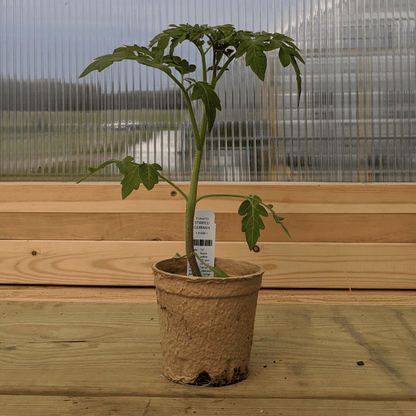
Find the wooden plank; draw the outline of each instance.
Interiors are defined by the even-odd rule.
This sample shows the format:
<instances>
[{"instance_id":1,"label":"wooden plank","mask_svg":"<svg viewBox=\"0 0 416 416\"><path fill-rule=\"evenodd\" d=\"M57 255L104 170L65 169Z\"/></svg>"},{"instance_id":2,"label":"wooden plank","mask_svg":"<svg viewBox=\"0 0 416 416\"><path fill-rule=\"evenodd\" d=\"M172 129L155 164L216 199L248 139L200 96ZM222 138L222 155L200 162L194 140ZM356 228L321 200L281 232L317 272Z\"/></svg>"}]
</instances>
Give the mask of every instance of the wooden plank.
<instances>
[{"instance_id":1,"label":"wooden plank","mask_svg":"<svg viewBox=\"0 0 416 416\"><path fill-rule=\"evenodd\" d=\"M121 201L119 194L120 185L114 183L77 185L65 183L57 184L6 184L0 184L0 234L3 239L62 239L105 240L153 240L174 241L183 239L184 201L180 195L171 196L171 186L160 184L150 193L144 189L134 193L125 201ZM201 183L201 193L217 192L247 194L254 187L259 195L274 205L277 212L283 216L295 242L415 242L416 214L416 184L290 184L268 183ZM218 241L245 241L241 230L241 217L236 213L241 200L232 197L201 201L201 209L212 208L217 214ZM266 229L262 232L261 241L290 241L269 217L266 221Z\"/></svg>"},{"instance_id":2,"label":"wooden plank","mask_svg":"<svg viewBox=\"0 0 416 416\"><path fill-rule=\"evenodd\" d=\"M185 200L159 201L161 200L145 200L92 201L72 202L50 201L36 202L0 202L0 212L5 213L92 213L100 214L105 213L117 213L124 214L133 213L138 215L153 213L163 214L168 213L182 213L185 209ZM335 204L323 203L319 204L299 203L286 203L278 202L266 197L264 202L273 204L274 209L277 213L286 215L291 214L416 214L416 204ZM239 198L213 198L201 200L198 204L196 209L209 209L218 214L236 214L240 205L243 200Z\"/></svg>"},{"instance_id":3,"label":"wooden plank","mask_svg":"<svg viewBox=\"0 0 416 416\"><path fill-rule=\"evenodd\" d=\"M378 306L258 305L249 378L244 382L221 389L196 388L172 383L160 376L161 359L159 345L157 310L156 305L42 302L20 302L2 301L0 305L0 395L125 396L209 398L223 399L225 394L235 398L282 399L296 399L414 401L416 388L416 358L414 354L414 344L416 337L416 307Z\"/></svg>"},{"instance_id":4,"label":"wooden plank","mask_svg":"<svg viewBox=\"0 0 416 416\"><path fill-rule=\"evenodd\" d=\"M147 241L157 240L168 241L184 240L184 213L167 212L119 213L65 213L61 212L25 213L2 213L0 215L0 235L2 239L29 240L39 239L50 240L102 240ZM264 220L266 229L261 231L260 242L300 242L401 243L416 243L416 214L316 214L310 213L290 214L279 212L285 219L285 225L291 234L292 240L288 237L270 216ZM241 216L235 213L216 213L217 241L244 241L245 237L241 230Z\"/></svg>"},{"instance_id":5,"label":"wooden plank","mask_svg":"<svg viewBox=\"0 0 416 416\"><path fill-rule=\"evenodd\" d=\"M319 305L365 305L416 306L416 291L368 290L300 290L302 289L288 290L262 289L259 294L258 303L270 305L294 304Z\"/></svg>"},{"instance_id":6,"label":"wooden plank","mask_svg":"<svg viewBox=\"0 0 416 416\"><path fill-rule=\"evenodd\" d=\"M60 396L0 396L2 416L47 416L52 415L69 416L112 415L135 416L139 415L148 416L170 416L192 414L207 416L246 416L261 415L310 416L314 415L325 416L343 415L360 416L393 416L397 415L406 416L414 416L416 409L416 401L397 401L393 402L385 401L325 400L307 400L240 398L236 399L229 396L224 392L224 398L196 398L134 397L128 397L112 396L108 397Z\"/></svg>"},{"instance_id":7,"label":"wooden plank","mask_svg":"<svg viewBox=\"0 0 416 416\"><path fill-rule=\"evenodd\" d=\"M238 258L262 265L266 270L263 280L263 287L268 288L384 289L416 289L416 244L342 244L320 243L267 243L259 244L259 252L248 251L245 243L217 243L217 257ZM0 241L0 284L88 285L121 286L153 286L151 266L154 262L171 257L177 252L184 253L184 243L173 242L48 241Z\"/></svg>"},{"instance_id":8,"label":"wooden plank","mask_svg":"<svg viewBox=\"0 0 416 416\"><path fill-rule=\"evenodd\" d=\"M128 288L118 287L81 287L59 286L38 286L0 285L0 301L38 302L89 303L128 303L139 304L156 303L156 292L154 288L132 287ZM261 289L259 293L258 304L277 305L287 304L326 305L377 305L416 306L416 291L400 290L327 290L277 289Z\"/></svg>"},{"instance_id":9,"label":"wooden plank","mask_svg":"<svg viewBox=\"0 0 416 416\"><path fill-rule=\"evenodd\" d=\"M272 201L285 203L320 204L324 203L333 204L416 204L416 183L373 183L369 184L353 183L292 183L270 182L200 182L199 187L200 195L220 193L244 195L254 193L261 197ZM28 183L2 182L0 186L0 201L5 202L65 201L69 202L84 201L119 201L121 197L121 185L116 182L85 182L77 185L73 182L57 183ZM174 189L168 184L162 183L149 192L142 188L128 196L128 200L171 200L180 196L172 197L170 192ZM187 192L190 183L177 183Z\"/></svg>"}]
</instances>

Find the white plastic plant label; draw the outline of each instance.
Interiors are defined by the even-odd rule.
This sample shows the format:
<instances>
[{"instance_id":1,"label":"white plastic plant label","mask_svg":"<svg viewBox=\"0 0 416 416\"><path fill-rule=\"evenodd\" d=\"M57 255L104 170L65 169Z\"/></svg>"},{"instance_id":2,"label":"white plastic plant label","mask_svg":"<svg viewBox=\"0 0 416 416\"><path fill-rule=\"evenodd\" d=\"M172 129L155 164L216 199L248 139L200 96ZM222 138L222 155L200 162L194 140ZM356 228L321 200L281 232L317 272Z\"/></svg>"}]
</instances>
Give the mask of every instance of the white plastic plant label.
<instances>
[{"instance_id":1,"label":"white plastic plant label","mask_svg":"<svg viewBox=\"0 0 416 416\"><path fill-rule=\"evenodd\" d=\"M194 250L204 262L211 266L215 266L215 232L216 234L215 216L213 212L209 210L196 210L194 217ZM200 270L203 277L214 277L214 273L207 267L197 259ZM192 275L190 267L188 262L188 275Z\"/></svg>"}]
</instances>

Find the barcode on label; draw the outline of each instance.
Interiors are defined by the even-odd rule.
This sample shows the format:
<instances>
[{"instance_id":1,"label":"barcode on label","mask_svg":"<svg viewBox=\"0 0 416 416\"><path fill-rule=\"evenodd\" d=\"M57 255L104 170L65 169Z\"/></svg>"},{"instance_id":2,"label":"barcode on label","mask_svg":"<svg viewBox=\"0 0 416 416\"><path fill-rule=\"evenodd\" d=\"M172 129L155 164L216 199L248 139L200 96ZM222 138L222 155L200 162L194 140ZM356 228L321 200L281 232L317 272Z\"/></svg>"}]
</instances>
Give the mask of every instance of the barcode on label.
<instances>
[{"instance_id":1,"label":"barcode on label","mask_svg":"<svg viewBox=\"0 0 416 416\"><path fill-rule=\"evenodd\" d=\"M193 242L194 246L212 246L213 242L212 240L198 239L194 239Z\"/></svg>"}]
</instances>

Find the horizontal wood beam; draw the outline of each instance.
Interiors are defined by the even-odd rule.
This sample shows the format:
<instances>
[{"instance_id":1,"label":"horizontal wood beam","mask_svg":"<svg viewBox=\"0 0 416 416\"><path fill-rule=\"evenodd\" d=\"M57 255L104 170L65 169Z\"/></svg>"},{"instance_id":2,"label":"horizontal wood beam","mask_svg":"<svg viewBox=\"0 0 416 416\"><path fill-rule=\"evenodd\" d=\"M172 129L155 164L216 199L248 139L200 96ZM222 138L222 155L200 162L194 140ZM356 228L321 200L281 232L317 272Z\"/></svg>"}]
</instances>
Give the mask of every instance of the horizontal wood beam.
<instances>
[{"instance_id":1,"label":"horizontal wood beam","mask_svg":"<svg viewBox=\"0 0 416 416\"><path fill-rule=\"evenodd\" d=\"M40 213L0 213L0 234L2 239L17 240L76 240L139 241L184 241L184 213L164 213L156 211L138 214L126 213L57 213L52 211ZM313 213L297 214L289 214L277 212L285 218L284 223L293 238L289 238L270 216L264 220L265 229L261 230L259 242L296 242L405 243L416 243L416 214L370 214L317 214ZM233 213L217 213L215 219L217 226L217 241L245 241L244 235L241 231L241 223L242 217L238 215L237 210Z\"/></svg>"},{"instance_id":2,"label":"horizontal wood beam","mask_svg":"<svg viewBox=\"0 0 416 416\"><path fill-rule=\"evenodd\" d=\"M217 257L241 259L261 264L266 270L263 280L263 288L311 288L334 289L416 289L416 244L399 243L395 244L379 244L363 243L359 244L339 243L259 243L259 252L248 251L246 244L236 242L224 243L218 242L217 247ZM84 285L123 286L153 286L152 263L172 256L177 252L184 253L184 242L81 241L28 240L0 241L0 283L5 284Z\"/></svg>"},{"instance_id":3,"label":"horizontal wood beam","mask_svg":"<svg viewBox=\"0 0 416 416\"><path fill-rule=\"evenodd\" d=\"M266 182L200 182L199 187L199 195L219 193L248 194L253 193L271 201L286 203L323 204L416 204L416 183L326 183L302 182L298 183ZM2 182L0 186L0 202L33 202L52 201L56 202L111 201L121 201L121 185L116 182L85 182L78 184L71 182L45 182ZM172 196L173 187L165 183L160 183L150 192L143 187L131 194L126 200L162 200L171 201L182 197L178 194ZM189 183L177 183L187 192Z\"/></svg>"},{"instance_id":4,"label":"horizontal wood beam","mask_svg":"<svg viewBox=\"0 0 416 416\"><path fill-rule=\"evenodd\" d=\"M274 288L377 289L416 289L416 184L249 183L208 183L200 183L200 194L221 193L249 194L256 193L273 206L283 218L292 238L288 237L270 216L265 219L266 229L262 230L256 252L249 252L241 228L241 217L237 212L241 200L234 198L217 198L202 200L200 208L212 208L216 215L217 233L217 256L247 259L265 266L264 287ZM184 201L168 184L158 184L151 193L143 188L122 201L119 183L90 182L77 185L73 183L0 183L0 284L152 286L151 264L158 260L170 257L177 252L184 253ZM185 190L188 183L182 183Z\"/></svg>"}]
</instances>

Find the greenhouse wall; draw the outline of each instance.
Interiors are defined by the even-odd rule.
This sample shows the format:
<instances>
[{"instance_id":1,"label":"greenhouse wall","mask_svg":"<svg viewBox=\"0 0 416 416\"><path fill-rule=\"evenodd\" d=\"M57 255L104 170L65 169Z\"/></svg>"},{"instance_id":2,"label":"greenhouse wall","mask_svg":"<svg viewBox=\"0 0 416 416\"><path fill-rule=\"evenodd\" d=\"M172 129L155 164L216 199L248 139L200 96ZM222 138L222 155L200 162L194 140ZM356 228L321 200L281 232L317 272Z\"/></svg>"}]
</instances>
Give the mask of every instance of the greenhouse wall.
<instances>
[{"instance_id":1,"label":"greenhouse wall","mask_svg":"<svg viewBox=\"0 0 416 416\"><path fill-rule=\"evenodd\" d=\"M220 181L389 182L416 182L416 60L415 1L408 0L213 0L206 2L199 0L71 0L58 2L54 0L1 1L0 26L0 181L75 181L84 176L89 166L97 166L110 158L121 159L127 155L133 156L136 162L156 162L162 165L166 176L174 180L189 181L193 148L192 134L184 100L180 92L164 74L129 61L118 64L102 72L79 78L84 68L97 57L125 44L147 45L152 38L171 24L187 23L216 25L231 23L238 29L282 33L291 37L301 50L305 63L302 67L302 95L298 106L295 76L289 68L282 68L275 52L268 53L268 67L264 84L253 76L242 60L236 60L217 88L223 107L208 138L201 179ZM120 179L118 170L109 168L91 180L115 181ZM181 53L192 62L198 63L196 50L183 43Z\"/></svg>"}]
</instances>

